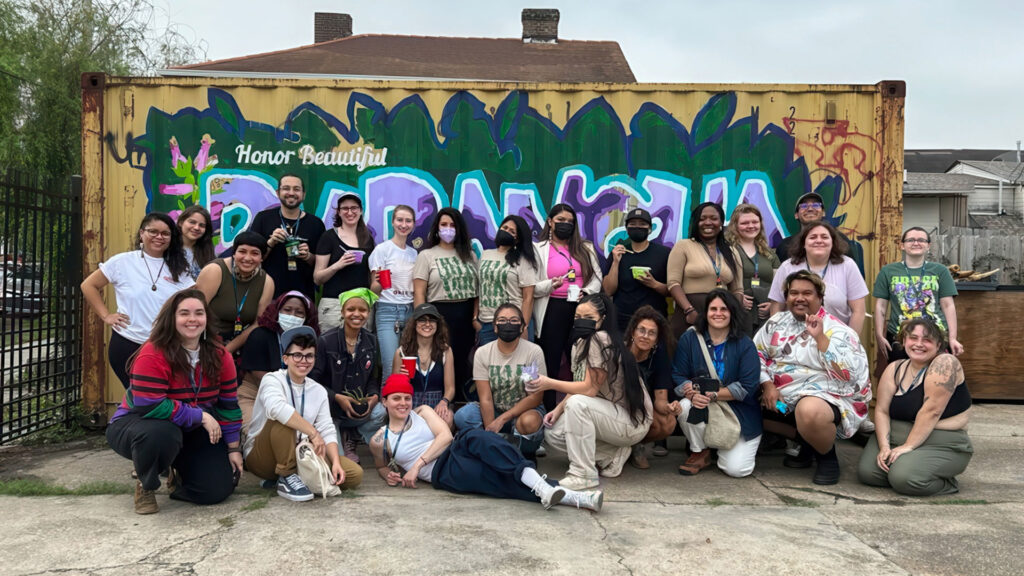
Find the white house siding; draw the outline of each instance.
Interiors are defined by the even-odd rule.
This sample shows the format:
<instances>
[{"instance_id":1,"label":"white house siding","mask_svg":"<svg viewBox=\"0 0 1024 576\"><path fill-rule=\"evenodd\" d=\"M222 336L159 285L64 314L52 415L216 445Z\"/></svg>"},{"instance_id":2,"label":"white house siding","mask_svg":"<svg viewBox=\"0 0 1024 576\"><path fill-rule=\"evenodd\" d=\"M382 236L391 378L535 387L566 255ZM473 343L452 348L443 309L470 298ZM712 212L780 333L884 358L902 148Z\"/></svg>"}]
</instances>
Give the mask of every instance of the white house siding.
<instances>
[{"instance_id":1,"label":"white house siding","mask_svg":"<svg viewBox=\"0 0 1024 576\"><path fill-rule=\"evenodd\" d=\"M903 230L916 226L921 227L929 231L938 230L940 226L940 199L936 197L913 198L905 196L903 200L904 207L903 222Z\"/></svg>"}]
</instances>

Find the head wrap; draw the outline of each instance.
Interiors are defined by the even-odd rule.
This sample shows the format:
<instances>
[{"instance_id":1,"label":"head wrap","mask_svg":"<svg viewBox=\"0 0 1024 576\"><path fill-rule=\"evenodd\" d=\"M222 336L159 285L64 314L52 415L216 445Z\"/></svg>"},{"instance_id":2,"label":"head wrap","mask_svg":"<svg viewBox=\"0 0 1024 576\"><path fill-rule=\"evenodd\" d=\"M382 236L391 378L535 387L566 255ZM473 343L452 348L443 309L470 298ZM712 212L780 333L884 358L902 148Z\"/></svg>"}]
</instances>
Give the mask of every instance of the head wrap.
<instances>
[{"instance_id":1,"label":"head wrap","mask_svg":"<svg viewBox=\"0 0 1024 576\"><path fill-rule=\"evenodd\" d=\"M339 301L342 309L347 301L353 298L360 298L364 300L370 308L377 301L378 297L376 294L367 288L355 288L342 293L339 296Z\"/></svg>"}]
</instances>

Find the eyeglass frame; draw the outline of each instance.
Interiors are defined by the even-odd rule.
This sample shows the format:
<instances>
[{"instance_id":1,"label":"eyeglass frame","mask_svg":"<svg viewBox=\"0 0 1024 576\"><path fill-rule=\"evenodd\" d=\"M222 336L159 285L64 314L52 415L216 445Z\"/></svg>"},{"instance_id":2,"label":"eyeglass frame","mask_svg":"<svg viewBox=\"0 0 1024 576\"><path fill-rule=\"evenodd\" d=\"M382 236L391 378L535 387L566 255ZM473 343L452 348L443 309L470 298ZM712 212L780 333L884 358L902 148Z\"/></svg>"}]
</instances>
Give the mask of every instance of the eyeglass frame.
<instances>
[{"instance_id":1,"label":"eyeglass frame","mask_svg":"<svg viewBox=\"0 0 1024 576\"><path fill-rule=\"evenodd\" d=\"M304 362L311 363L315 362L316 354L314 353L304 354L300 352L293 352L291 353L284 353L281 355L285 357L289 357L295 362Z\"/></svg>"}]
</instances>

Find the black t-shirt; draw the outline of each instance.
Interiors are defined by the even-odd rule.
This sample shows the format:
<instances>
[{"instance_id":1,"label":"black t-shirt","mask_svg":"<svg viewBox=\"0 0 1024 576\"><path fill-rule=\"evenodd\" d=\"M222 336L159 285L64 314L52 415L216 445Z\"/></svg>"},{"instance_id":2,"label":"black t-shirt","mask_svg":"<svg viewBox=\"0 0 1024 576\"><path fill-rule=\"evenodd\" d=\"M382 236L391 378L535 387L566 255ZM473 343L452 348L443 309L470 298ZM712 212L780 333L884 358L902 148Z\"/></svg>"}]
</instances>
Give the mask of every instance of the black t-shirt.
<instances>
[{"instance_id":1,"label":"black t-shirt","mask_svg":"<svg viewBox=\"0 0 1024 576\"><path fill-rule=\"evenodd\" d=\"M297 270L289 271L285 244L281 243L273 246L264 260L262 266L275 282L275 298L288 291L297 290L312 299L315 294L315 285L313 281L313 265L297 259ZM282 219L280 208L276 207L258 212L249 229L268 239L276 228L283 228L282 223L294 228L296 220ZM304 239L312 251L317 245L325 230L323 222L313 214L303 213L299 220L294 235Z\"/></svg>"},{"instance_id":2,"label":"black t-shirt","mask_svg":"<svg viewBox=\"0 0 1024 576\"><path fill-rule=\"evenodd\" d=\"M260 326L251 332L246 342L241 349L240 362L239 368L244 371L257 371L272 372L281 368L281 355L279 336L266 327Z\"/></svg>"},{"instance_id":3,"label":"black t-shirt","mask_svg":"<svg viewBox=\"0 0 1024 576\"><path fill-rule=\"evenodd\" d=\"M672 367L668 353L664 346L659 345L652 356L649 356L646 360L637 362L641 377L647 385L649 390L670 390L669 399L671 401L671 390L674 388L672 378Z\"/></svg>"},{"instance_id":4,"label":"black t-shirt","mask_svg":"<svg viewBox=\"0 0 1024 576\"><path fill-rule=\"evenodd\" d=\"M667 276L667 263L670 249L662 244L651 242L642 253L624 253L619 262L618 285L612 299L619 316L620 330L626 330L626 322L637 309L645 305L650 305L665 316L667 313L667 298L633 278L631 266L650 267L652 276L659 282L665 283ZM614 259L608 258L603 272L606 276L614 263Z\"/></svg>"},{"instance_id":5,"label":"black t-shirt","mask_svg":"<svg viewBox=\"0 0 1024 576\"><path fill-rule=\"evenodd\" d=\"M323 234L315 248L315 254L320 255L329 255L329 265L338 261L347 250L365 250L365 255L360 263L350 265L338 271L323 284L322 298L336 298L342 293L351 289L370 286L370 272L368 264L370 254L376 245L371 238L368 248L363 248L348 245L341 240L333 227Z\"/></svg>"}]
</instances>

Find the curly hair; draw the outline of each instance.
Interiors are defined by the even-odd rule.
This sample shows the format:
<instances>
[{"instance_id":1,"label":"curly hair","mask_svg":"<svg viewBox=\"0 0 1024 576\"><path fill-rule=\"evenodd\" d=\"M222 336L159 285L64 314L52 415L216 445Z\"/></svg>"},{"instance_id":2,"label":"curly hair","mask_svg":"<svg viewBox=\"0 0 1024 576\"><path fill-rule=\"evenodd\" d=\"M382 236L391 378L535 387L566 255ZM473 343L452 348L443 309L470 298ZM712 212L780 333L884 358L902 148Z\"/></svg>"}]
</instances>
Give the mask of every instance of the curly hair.
<instances>
[{"instance_id":1,"label":"curly hair","mask_svg":"<svg viewBox=\"0 0 1024 576\"><path fill-rule=\"evenodd\" d=\"M633 336L640 322L647 320L657 324L658 332L657 344L661 345L665 351L671 351L671 330L667 320L663 315L650 305L644 305L637 309L631 317L624 332L625 345L631 348L633 343Z\"/></svg>"},{"instance_id":2,"label":"curly hair","mask_svg":"<svg viewBox=\"0 0 1024 576\"><path fill-rule=\"evenodd\" d=\"M926 337L934 341L940 354L946 347L948 343L946 334L944 332L933 319L927 316L921 316L906 320L901 324L897 338L898 341L905 346L907 337L919 326L924 328Z\"/></svg>"},{"instance_id":3,"label":"curly hair","mask_svg":"<svg viewBox=\"0 0 1024 576\"><path fill-rule=\"evenodd\" d=\"M443 316L437 319L437 326L431 344L431 360L436 363L440 363L444 361L444 356L445 352L449 347L449 335L447 326ZM416 323L418 322L410 317L406 322L404 327L400 335L400 347L404 355L414 356L418 355L418 340L416 330Z\"/></svg>"},{"instance_id":4,"label":"curly hair","mask_svg":"<svg viewBox=\"0 0 1024 576\"><path fill-rule=\"evenodd\" d=\"M171 235L170 240L162 256L168 270L171 274L174 282L178 282L181 275L186 273L188 265L183 248L182 234L175 221L166 213L152 212L144 216L134 237L134 246L141 246L141 234L148 224L155 221L165 224L169 229Z\"/></svg>"}]
</instances>

